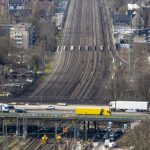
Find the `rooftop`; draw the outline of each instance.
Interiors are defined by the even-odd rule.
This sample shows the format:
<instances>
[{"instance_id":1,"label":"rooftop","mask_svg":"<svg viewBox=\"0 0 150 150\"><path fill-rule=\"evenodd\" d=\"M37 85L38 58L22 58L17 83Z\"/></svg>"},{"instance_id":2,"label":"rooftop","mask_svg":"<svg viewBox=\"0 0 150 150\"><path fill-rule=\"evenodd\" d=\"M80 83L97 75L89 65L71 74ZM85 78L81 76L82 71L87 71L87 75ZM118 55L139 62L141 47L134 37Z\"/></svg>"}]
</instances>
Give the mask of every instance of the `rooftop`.
<instances>
[{"instance_id":1,"label":"rooftop","mask_svg":"<svg viewBox=\"0 0 150 150\"><path fill-rule=\"evenodd\" d=\"M30 23L19 23L15 25L10 29L24 29L24 27L26 31L27 30L33 25Z\"/></svg>"},{"instance_id":2,"label":"rooftop","mask_svg":"<svg viewBox=\"0 0 150 150\"><path fill-rule=\"evenodd\" d=\"M113 24L130 24L131 20L131 15L121 14L113 14L112 16L113 20Z\"/></svg>"},{"instance_id":3,"label":"rooftop","mask_svg":"<svg viewBox=\"0 0 150 150\"><path fill-rule=\"evenodd\" d=\"M9 4L15 4L13 5L20 4L22 5L24 2L24 0L9 0Z\"/></svg>"},{"instance_id":4,"label":"rooftop","mask_svg":"<svg viewBox=\"0 0 150 150\"><path fill-rule=\"evenodd\" d=\"M139 9L139 6L137 4L133 4L129 3L128 6L128 10L135 10Z\"/></svg>"}]
</instances>

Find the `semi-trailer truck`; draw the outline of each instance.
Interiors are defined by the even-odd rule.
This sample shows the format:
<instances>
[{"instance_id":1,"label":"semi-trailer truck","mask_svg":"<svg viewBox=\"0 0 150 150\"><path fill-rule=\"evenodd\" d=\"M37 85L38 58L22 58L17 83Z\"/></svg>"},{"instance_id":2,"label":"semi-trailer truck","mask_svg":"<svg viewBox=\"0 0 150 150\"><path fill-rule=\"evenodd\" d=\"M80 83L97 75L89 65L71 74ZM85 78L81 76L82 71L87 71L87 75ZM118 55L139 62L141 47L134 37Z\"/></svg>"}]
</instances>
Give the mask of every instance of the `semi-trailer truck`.
<instances>
[{"instance_id":1,"label":"semi-trailer truck","mask_svg":"<svg viewBox=\"0 0 150 150\"><path fill-rule=\"evenodd\" d=\"M75 110L75 114L80 115L100 115L107 116L111 116L111 112L109 108L100 108L102 107L98 108L86 107L77 107Z\"/></svg>"},{"instance_id":2,"label":"semi-trailer truck","mask_svg":"<svg viewBox=\"0 0 150 150\"><path fill-rule=\"evenodd\" d=\"M110 103L110 107L111 111L123 111L130 110L134 110L138 112L139 111L144 112L145 110L145 112L149 110L149 102L143 101L111 101Z\"/></svg>"}]
</instances>

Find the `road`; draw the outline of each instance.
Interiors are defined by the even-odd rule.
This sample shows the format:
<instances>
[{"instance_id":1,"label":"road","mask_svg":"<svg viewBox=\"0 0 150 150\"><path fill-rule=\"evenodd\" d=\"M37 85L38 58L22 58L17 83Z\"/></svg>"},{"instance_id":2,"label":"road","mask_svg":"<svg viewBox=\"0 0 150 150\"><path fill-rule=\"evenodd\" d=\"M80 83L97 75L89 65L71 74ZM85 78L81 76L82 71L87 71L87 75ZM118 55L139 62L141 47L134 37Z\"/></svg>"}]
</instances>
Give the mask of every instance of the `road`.
<instances>
[{"instance_id":1,"label":"road","mask_svg":"<svg viewBox=\"0 0 150 150\"><path fill-rule=\"evenodd\" d=\"M42 113L47 114L62 114L66 115L68 114L73 115L75 114L75 110L77 107L81 107L85 108L84 107L88 108L88 107L92 108L90 107L95 108L101 108L110 107L107 105L98 105L100 106L96 105L70 105L66 106L50 105L14 105L15 108L19 108L24 109L28 111L28 113L39 113L44 114ZM131 116L140 116L144 115L148 116L149 114L150 113L142 112L112 112L112 115ZM46 110L45 108L49 107L47 106L54 106L55 110Z\"/></svg>"},{"instance_id":2,"label":"road","mask_svg":"<svg viewBox=\"0 0 150 150\"><path fill-rule=\"evenodd\" d=\"M56 118L63 117L71 117L75 118L77 117L81 118L85 116L80 115L82 116L78 115L76 117L75 110L78 107L91 107L91 106L75 105L64 106L52 105L50 106L54 106L55 108L55 110L45 110L49 105L38 105L40 106L32 105L15 105L15 108L19 108L27 110L27 113L22 114L22 113L15 113L15 110L10 110L10 113L8 114L4 114L5 117L5 115L8 116L24 116L31 117L29 116L36 117L52 117ZM117 119L122 117L123 118L135 118L140 119L148 117L146 118L149 118L150 117L149 113L143 112L112 112L110 118L117 118ZM97 119L98 115L87 115L87 117L91 118L96 117ZM98 108L99 107L103 108L109 106L95 106L93 105L92 107ZM101 115L99 118L103 118ZM3 114L0 115L3 116Z\"/></svg>"}]
</instances>

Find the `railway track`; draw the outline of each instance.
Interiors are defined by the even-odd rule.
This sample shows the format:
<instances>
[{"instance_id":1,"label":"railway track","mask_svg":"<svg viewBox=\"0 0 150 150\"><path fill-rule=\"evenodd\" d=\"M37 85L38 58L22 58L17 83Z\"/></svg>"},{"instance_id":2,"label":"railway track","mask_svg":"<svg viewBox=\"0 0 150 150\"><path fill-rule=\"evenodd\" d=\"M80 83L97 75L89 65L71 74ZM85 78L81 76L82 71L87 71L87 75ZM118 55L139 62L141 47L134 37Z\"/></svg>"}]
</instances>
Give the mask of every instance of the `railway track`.
<instances>
[{"instance_id":1,"label":"railway track","mask_svg":"<svg viewBox=\"0 0 150 150\"><path fill-rule=\"evenodd\" d=\"M20 150L35 150L40 144L40 140L35 138L34 139L30 139L29 142Z\"/></svg>"},{"instance_id":2,"label":"railway track","mask_svg":"<svg viewBox=\"0 0 150 150\"><path fill-rule=\"evenodd\" d=\"M108 36L104 14L103 3L99 0L71 0L70 3L63 33L65 35L62 39L58 53L58 60L59 60L53 73L41 88L36 91L32 94L30 98L39 97L42 92L44 100L44 96L47 101L49 97L67 98L80 99L86 99L95 97L99 97L102 92L101 87L107 82L109 73L108 70L110 62L109 48L108 47L110 40ZM103 50L100 48L103 47Z\"/></svg>"},{"instance_id":3,"label":"railway track","mask_svg":"<svg viewBox=\"0 0 150 150\"><path fill-rule=\"evenodd\" d=\"M55 149L63 150L71 150L71 148L72 144L71 146L72 143L70 139L68 140L63 140L63 141L59 143L57 142L53 139L53 140L48 142L48 143L44 145L40 145L33 150L57 150Z\"/></svg>"},{"instance_id":4,"label":"railway track","mask_svg":"<svg viewBox=\"0 0 150 150\"><path fill-rule=\"evenodd\" d=\"M6 140L6 144L4 140L1 144L0 142L0 150L3 150L4 147L8 147L8 145L9 145L13 142L15 138L13 137L8 137L7 142ZM6 136L6 138L7 138L7 137Z\"/></svg>"}]
</instances>

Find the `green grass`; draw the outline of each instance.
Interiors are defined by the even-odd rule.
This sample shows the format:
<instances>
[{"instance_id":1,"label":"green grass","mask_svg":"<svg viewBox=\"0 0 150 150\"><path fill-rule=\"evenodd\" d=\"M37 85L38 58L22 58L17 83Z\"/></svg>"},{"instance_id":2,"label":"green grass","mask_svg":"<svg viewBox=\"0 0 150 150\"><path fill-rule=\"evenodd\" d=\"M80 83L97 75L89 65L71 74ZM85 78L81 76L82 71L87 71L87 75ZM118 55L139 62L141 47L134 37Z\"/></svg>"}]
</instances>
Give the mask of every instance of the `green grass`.
<instances>
[{"instance_id":1,"label":"green grass","mask_svg":"<svg viewBox=\"0 0 150 150\"><path fill-rule=\"evenodd\" d=\"M2 136L0 136L0 143L2 143L4 139L4 137Z\"/></svg>"},{"instance_id":2,"label":"green grass","mask_svg":"<svg viewBox=\"0 0 150 150\"><path fill-rule=\"evenodd\" d=\"M51 73L54 68L55 62L55 54L52 54L51 58L50 56L50 61L44 71L47 75L48 74Z\"/></svg>"}]
</instances>

